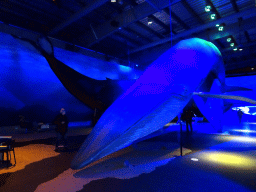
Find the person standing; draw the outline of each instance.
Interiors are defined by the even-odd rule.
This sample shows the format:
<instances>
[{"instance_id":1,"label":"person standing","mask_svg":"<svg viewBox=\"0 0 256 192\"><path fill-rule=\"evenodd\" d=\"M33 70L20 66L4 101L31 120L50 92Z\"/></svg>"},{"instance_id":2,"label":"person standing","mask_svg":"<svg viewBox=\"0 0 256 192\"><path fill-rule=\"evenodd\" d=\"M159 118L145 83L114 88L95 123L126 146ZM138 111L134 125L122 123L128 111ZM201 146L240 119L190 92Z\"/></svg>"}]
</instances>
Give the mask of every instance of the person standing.
<instances>
[{"instance_id":1,"label":"person standing","mask_svg":"<svg viewBox=\"0 0 256 192\"><path fill-rule=\"evenodd\" d=\"M241 120L242 120L243 113L241 109L238 109L237 113L238 115L239 120L239 124L241 124Z\"/></svg>"},{"instance_id":2,"label":"person standing","mask_svg":"<svg viewBox=\"0 0 256 192\"><path fill-rule=\"evenodd\" d=\"M60 113L55 118L53 123L56 125L55 131L56 131L57 138L56 141L56 145L55 150L58 150L59 147L61 142L63 142L65 149L67 146L67 138L66 134L68 129L68 119L66 115L66 112L64 108L61 108Z\"/></svg>"},{"instance_id":3,"label":"person standing","mask_svg":"<svg viewBox=\"0 0 256 192\"><path fill-rule=\"evenodd\" d=\"M189 132L189 128L188 128L190 125L190 133L194 132L193 131L192 124L192 117L194 117L194 114L191 110L187 109L183 114L184 119L186 123L186 129L188 134Z\"/></svg>"}]
</instances>

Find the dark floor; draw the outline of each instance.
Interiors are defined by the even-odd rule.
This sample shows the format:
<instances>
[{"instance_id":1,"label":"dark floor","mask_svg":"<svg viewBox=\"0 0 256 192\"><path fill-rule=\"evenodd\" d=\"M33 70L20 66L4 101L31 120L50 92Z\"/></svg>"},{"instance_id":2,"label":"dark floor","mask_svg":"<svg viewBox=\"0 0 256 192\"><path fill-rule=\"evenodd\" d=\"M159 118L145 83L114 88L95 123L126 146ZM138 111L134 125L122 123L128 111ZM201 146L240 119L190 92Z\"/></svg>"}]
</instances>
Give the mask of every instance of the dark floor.
<instances>
[{"instance_id":1,"label":"dark floor","mask_svg":"<svg viewBox=\"0 0 256 192\"><path fill-rule=\"evenodd\" d=\"M87 136L91 129L83 128L69 130L69 147L67 151L54 152L55 136L53 131L41 133L18 133L12 134L16 141L15 148L16 152L24 151L25 156L33 159L37 154L28 154L34 150L33 146L37 146L38 155L46 153L46 157L36 161L32 161L23 168L15 171L23 162L18 163L19 160L24 157L24 162L29 160L21 155L17 155L17 166L7 169L1 164L0 173L0 192L47 191L91 191L95 192L122 191L153 191L243 191L256 191L256 137L250 137L201 133L196 127L205 128L209 125L194 125L195 131L192 135L187 135L184 131L182 142L184 147L193 151L182 157L176 155L161 166L155 165L159 161L151 161L144 164L150 171L142 173L126 179L118 175L118 170L122 176L123 167L112 169L107 173L102 167L111 166L111 162L107 160L86 169L73 172L70 169L70 163L76 152ZM156 148L149 153L144 153L144 151L137 150L137 154L148 154L144 158L151 158L152 154L157 154L161 150L161 154L166 151L165 158L169 153L167 144L171 141L179 146L180 138L177 125L172 125L172 127L166 128L162 135L142 141L145 144L153 144L158 147L161 142L161 148ZM138 164L134 164L127 169L131 172L141 168ZM225 130L232 132L233 126L229 130ZM150 166L156 167L151 169ZM168 131L176 130L172 132Z\"/></svg>"}]
</instances>

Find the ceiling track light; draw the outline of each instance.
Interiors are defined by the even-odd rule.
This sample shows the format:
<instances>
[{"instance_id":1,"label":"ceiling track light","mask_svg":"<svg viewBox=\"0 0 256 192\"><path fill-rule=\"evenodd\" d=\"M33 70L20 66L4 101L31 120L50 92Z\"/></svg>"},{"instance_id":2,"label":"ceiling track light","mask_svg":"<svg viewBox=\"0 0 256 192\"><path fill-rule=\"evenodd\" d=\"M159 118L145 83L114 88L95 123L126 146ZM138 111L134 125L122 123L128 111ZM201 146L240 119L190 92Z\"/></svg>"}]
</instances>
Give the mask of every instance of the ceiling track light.
<instances>
[{"instance_id":1,"label":"ceiling track light","mask_svg":"<svg viewBox=\"0 0 256 192\"><path fill-rule=\"evenodd\" d=\"M151 25L153 22L151 18L149 16L148 18L148 25Z\"/></svg>"},{"instance_id":2,"label":"ceiling track light","mask_svg":"<svg viewBox=\"0 0 256 192\"><path fill-rule=\"evenodd\" d=\"M229 36L227 39L227 42L231 42L232 40L231 36L230 38Z\"/></svg>"},{"instance_id":3,"label":"ceiling track light","mask_svg":"<svg viewBox=\"0 0 256 192\"><path fill-rule=\"evenodd\" d=\"M224 26L219 26L218 29L218 31L223 31L224 30Z\"/></svg>"},{"instance_id":4,"label":"ceiling track light","mask_svg":"<svg viewBox=\"0 0 256 192\"><path fill-rule=\"evenodd\" d=\"M211 20L215 20L216 18L216 14L214 13L213 12L210 16Z\"/></svg>"},{"instance_id":5,"label":"ceiling track light","mask_svg":"<svg viewBox=\"0 0 256 192\"><path fill-rule=\"evenodd\" d=\"M212 8L210 5L206 5L205 8L205 12L210 12Z\"/></svg>"},{"instance_id":6,"label":"ceiling track light","mask_svg":"<svg viewBox=\"0 0 256 192\"><path fill-rule=\"evenodd\" d=\"M233 51L241 51L244 50L240 47L235 47L234 46Z\"/></svg>"},{"instance_id":7,"label":"ceiling track light","mask_svg":"<svg viewBox=\"0 0 256 192\"><path fill-rule=\"evenodd\" d=\"M224 28L225 24L223 23L221 24L216 24L216 26L218 29L218 31L224 31Z\"/></svg>"},{"instance_id":8,"label":"ceiling track light","mask_svg":"<svg viewBox=\"0 0 256 192\"><path fill-rule=\"evenodd\" d=\"M111 3L116 3L116 0L111 0Z\"/></svg>"}]
</instances>

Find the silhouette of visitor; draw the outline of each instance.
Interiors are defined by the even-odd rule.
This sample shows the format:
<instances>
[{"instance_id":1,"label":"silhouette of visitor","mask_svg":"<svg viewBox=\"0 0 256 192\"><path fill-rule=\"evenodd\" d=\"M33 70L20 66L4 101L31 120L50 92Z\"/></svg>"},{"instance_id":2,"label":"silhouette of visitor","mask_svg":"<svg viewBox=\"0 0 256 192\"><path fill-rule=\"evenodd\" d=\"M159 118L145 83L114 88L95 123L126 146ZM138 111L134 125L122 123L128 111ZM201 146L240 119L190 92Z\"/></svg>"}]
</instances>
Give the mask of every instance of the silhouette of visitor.
<instances>
[{"instance_id":1,"label":"silhouette of visitor","mask_svg":"<svg viewBox=\"0 0 256 192\"><path fill-rule=\"evenodd\" d=\"M241 120L243 115L243 113L241 109L240 108L237 112L239 120L239 124L241 124Z\"/></svg>"},{"instance_id":2,"label":"silhouette of visitor","mask_svg":"<svg viewBox=\"0 0 256 192\"><path fill-rule=\"evenodd\" d=\"M188 128L190 125L190 133L194 132L193 131L192 124L192 117L194 117L194 113L189 109L186 109L183 113L183 118L186 123L186 128L188 134L189 132L189 128Z\"/></svg>"},{"instance_id":3,"label":"silhouette of visitor","mask_svg":"<svg viewBox=\"0 0 256 192\"><path fill-rule=\"evenodd\" d=\"M56 145L55 150L58 150L59 145L60 147L61 142L63 142L65 150L67 146L67 138L66 134L68 129L68 119L66 115L65 109L63 108L61 108L60 113L55 118L53 122L56 126L55 130L56 132L57 137L56 140Z\"/></svg>"}]
</instances>

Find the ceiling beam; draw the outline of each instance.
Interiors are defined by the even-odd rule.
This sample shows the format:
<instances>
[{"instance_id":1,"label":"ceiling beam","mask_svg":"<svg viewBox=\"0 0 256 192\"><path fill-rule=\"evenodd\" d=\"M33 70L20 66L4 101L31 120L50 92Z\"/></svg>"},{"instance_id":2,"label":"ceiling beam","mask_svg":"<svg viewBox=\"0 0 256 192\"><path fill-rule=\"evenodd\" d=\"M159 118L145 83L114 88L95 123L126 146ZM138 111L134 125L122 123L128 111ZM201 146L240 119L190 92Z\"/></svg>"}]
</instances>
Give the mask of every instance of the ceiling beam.
<instances>
[{"instance_id":1,"label":"ceiling beam","mask_svg":"<svg viewBox=\"0 0 256 192\"><path fill-rule=\"evenodd\" d=\"M153 15L149 16L149 18L151 18L153 22L165 29L169 34L170 32L170 27L166 25L156 17Z\"/></svg>"},{"instance_id":2,"label":"ceiling beam","mask_svg":"<svg viewBox=\"0 0 256 192\"><path fill-rule=\"evenodd\" d=\"M170 16L180 24L183 28L187 30L191 28L182 20L172 11L171 10Z\"/></svg>"},{"instance_id":3,"label":"ceiling beam","mask_svg":"<svg viewBox=\"0 0 256 192\"><path fill-rule=\"evenodd\" d=\"M138 36L143 38L146 39L146 37L141 34L137 33L137 32L132 30L127 27L125 28L123 28L121 29L134 34L138 37ZM130 4L133 6L137 6L138 5L135 1L131 0L127 0L129 3ZM149 17L152 17L152 20L155 22L162 22L160 21L152 15ZM119 11L119 15L120 14L123 12L119 7L115 6L113 7ZM137 46L136 47L139 45L142 45L141 41L139 44L139 41L133 40L135 41L130 41L132 42L136 42ZM147 37L147 41L152 42L152 40L151 40L148 38ZM159 25L162 23L158 23ZM117 32L118 33L120 34L121 33ZM131 40L131 38L128 39ZM116 4L115 2L114 4ZM146 30L148 30L147 28Z\"/></svg>"},{"instance_id":4,"label":"ceiling beam","mask_svg":"<svg viewBox=\"0 0 256 192\"><path fill-rule=\"evenodd\" d=\"M165 35L170 33L170 27L165 24L160 20L152 14L153 15L147 16L152 19L152 21L160 26L166 30ZM147 0L147 2L153 6L154 9L155 7L156 11L160 11L159 12L162 10L158 10L160 9L154 5L152 1L151 3L151 0ZM128 0L129 4L130 2L132 6L134 6L139 5L135 2L136 1ZM172 30L173 33L176 34L176 32Z\"/></svg>"},{"instance_id":5,"label":"ceiling beam","mask_svg":"<svg viewBox=\"0 0 256 192\"><path fill-rule=\"evenodd\" d=\"M182 0L181 2L182 4L191 15L195 18L197 18L195 19L199 22L197 23L204 24L204 22L192 8L186 1L187 0Z\"/></svg>"},{"instance_id":6,"label":"ceiling beam","mask_svg":"<svg viewBox=\"0 0 256 192\"><path fill-rule=\"evenodd\" d=\"M0 32L16 36L22 38L24 38L32 41L35 42L37 41L39 37L41 37L42 34L40 33L19 27L14 26L3 23L0 22ZM98 53L92 50L87 49L82 47L76 46L77 52L78 52L82 54L103 60L104 58L102 53ZM64 41L63 41L50 37L49 38L54 47L57 47L62 49L66 49L67 45L71 46L69 45L71 44Z\"/></svg>"},{"instance_id":7,"label":"ceiling beam","mask_svg":"<svg viewBox=\"0 0 256 192\"><path fill-rule=\"evenodd\" d=\"M127 32L135 34L137 37L140 37L148 42L153 42L153 40L147 37L146 37L138 32L134 30L127 27L122 30L124 30L128 31Z\"/></svg>"},{"instance_id":8,"label":"ceiling beam","mask_svg":"<svg viewBox=\"0 0 256 192\"><path fill-rule=\"evenodd\" d=\"M142 45L142 43L131 38L125 35L120 32L116 32L114 36L118 36L123 39L129 42L126 43L128 44L132 47L139 47L137 46Z\"/></svg>"},{"instance_id":9,"label":"ceiling beam","mask_svg":"<svg viewBox=\"0 0 256 192\"><path fill-rule=\"evenodd\" d=\"M73 15L68 19L57 26L47 34L52 36L58 33L58 32L74 22L81 18L85 16L94 10L98 8L110 0L95 0L97 1L92 1L92 3L91 3L82 9L78 12Z\"/></svg>"},{"instance_id":10,"label":"ceiling beam","mask_svg":"<svg viewBox=\"0 0 256 192\"><path fill-rule=\"evenodd\" d=\"M146 2L139 4L133 8L126 11L119 15L113 20L110 20L98 26L94 29L94 33L93 31L88 31L84 36L77 39L77 43L81 44L82 43L85 47L89 47L115 32L120 27L126 27L130 24L140 20L156 12L156 10L150 5ZM160 0L162 1L156 0L151 0L159 9L163 9L169 6L169 0ZM171 4L174 4L179 2L182 0L173 0ZM112 24L114 20L119 26L113 26Z\"/></svg>"},{"instance_id":11,"label":"ceiling beam","mask_svg":"<svg viewBox=\"0 0 256 192\"><path fill-rule=\"evenodd\" d=\"M157 32L144 24L141 22L139 21L135 23L137 25L145 30L146 30L158 37L158 38L162 39L165 37L163 35Z\"/></svg>"},{"instance_id":12,"label":"ceiling beam","mask_svg":"<svg viewBox=\"0 0 256 192\"><path fill-rule=\"evenodd\" d=\"M231 3L233 8L235 11L235 12L239 12L239 9L235 0L230 0Z\"/></svg>"},{"instance_id":13,"label":"ceiling beam","mask_svg":"<svg viewBox=\"0 0 256 192\"><path fill-rule=\"evenodd\" d=\"M239 18L240 17L245 15L249 17L253 17L256 16L256 8L250 8L252 9L245 10L229 16L221 18L216 20L194 28L188 30L177 34L172 36L173 37L168 37L164 39L154 42L138 48L131 51L131 53L133 53L161 44L176 40L180 38L184 38L189 36L194 33L204 32L207 28L214 28L215 31L216 29L216 24L223 23L235 20ZM233 27L237 27L238 24L236 23ZM218 39L217 35L219 34L217 32L215 38ZM226 29L224 32L225 36L226 34L225 33ZM207 37L207 34L204 35ZM227 28L228 26L224 27ZM253 24L255 22L254 20ZM252 23L251 26L252 28Z\"/></svg>"},{"instance_id":14,"label":"ceiling beam","mask_svg":"<svg viewBox=\"0 0 256 192\"><path fill-rule=\"evenodd\" d=\"M164 11L164 12L170 16L175 20L178 22L176 23L179 23L183 28L188 30L189 29L191 28L185 23L175 14L171 11L171 13L169 7L166 8L162 10Z\"/></svg>"},{"instance_id":15,"label":"ceiling beam","mask_svg":"<svg viewBox=\"0 0 256 192\"><path fill-rule=\"evenodd\" d=\"M154 1L150 0L146 0L146 2L152 6L157 12L161 12L161 8L160 10L159 8L155 3Z\"/></svg>"},{"instance_id":16,"label":"ceiling beam","mask_svg":"<svg viewBox=\"0 0 256 192\"><path fill-rule=\"evenodd\" d=\"M139 4L134 0L126 0L130 5L135 6Z\"/></svg>"},{"instance_id":17,"label":"ceiling beam","mask_svg":"<svg viewBox=\"0 0 256 192\"><path fill-rule=\"evenodd\" d=\"M25 6L21 8L23 9L19 10L19 6L21 6L23 5L19 3L16 5L14 4L13 3L11 9L10 7L7 3L3 2L0 1L0 13L6 13L4 12L10 13L21 18L22 20L22 18L27 21L26 22L28 25L30 21L32 24L32 22L37 23L41 25L46 25L49 23L50 17L42 19L43 20L37 21L39 20L34 17L32 17L28 14L34 12L32 13L36 14L36 17L42 16L44 14L39 11L39 13L32 10L29 7ZM3 17L4 21L3 19L2 21L6 22L6 19L7 18L7 20L10 20L12 17L8 16L8 17L4 18L6 17ZM58 22L59 20L55 18L51 19L55 22ZM15 25L13 22L9 24L11 24ZM18 23L17 26L19 25ZM9 22L7 21L7 23Z\"/></svg>"},{"instance_id":18,"label":"ceiling beam","mask_svg":"<svg viewBox=\"0 0 256 192\"><path fill-rule=\"evenodd\" d=\"M246 38L248 43L252 42L251 41L251 39L247 31L245 29L244 34Z\"/></svg>"}]
</instances>

